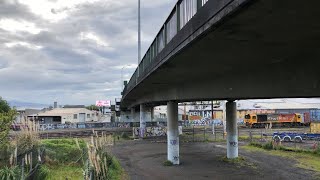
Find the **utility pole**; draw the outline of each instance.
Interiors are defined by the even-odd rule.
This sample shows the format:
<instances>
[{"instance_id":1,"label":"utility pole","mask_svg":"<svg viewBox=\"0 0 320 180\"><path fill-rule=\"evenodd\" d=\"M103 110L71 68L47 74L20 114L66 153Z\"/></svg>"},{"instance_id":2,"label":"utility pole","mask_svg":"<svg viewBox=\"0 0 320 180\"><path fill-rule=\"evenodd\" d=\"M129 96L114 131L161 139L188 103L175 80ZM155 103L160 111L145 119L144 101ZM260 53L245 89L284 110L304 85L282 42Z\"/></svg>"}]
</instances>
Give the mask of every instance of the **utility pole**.
<instances>
[{"instance_id":1,"label":"utility pole","mask_svg":"<svg viewBox=\"0 0 320 180\"><path fill-rule=\"evenodd\" d=\"M213 105L213 101L211 101L211 118L213 121L214 117Z\"/></svg>"},{"instance_id":2,"label":"utility pole","mask_svg":"<svg viewBox=\"0 0 320 180\"><path fill-rule=\"evenodd\" d=\"M184 103L184 120L187 120L186 111L186 103Z\"/></svg>"}]
</instances>

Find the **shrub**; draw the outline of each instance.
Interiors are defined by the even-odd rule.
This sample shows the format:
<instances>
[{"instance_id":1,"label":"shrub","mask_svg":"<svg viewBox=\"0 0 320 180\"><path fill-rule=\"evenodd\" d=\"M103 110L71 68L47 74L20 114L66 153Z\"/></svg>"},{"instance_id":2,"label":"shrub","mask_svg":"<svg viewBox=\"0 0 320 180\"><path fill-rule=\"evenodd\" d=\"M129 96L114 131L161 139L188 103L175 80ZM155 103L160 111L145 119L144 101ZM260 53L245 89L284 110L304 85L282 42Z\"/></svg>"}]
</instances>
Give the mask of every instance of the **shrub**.
<instances>
[{"instance_id":1,"label":"shrub","mask_svg":"<svg viewBox=\"0 0 320 180\"><path fill-rule=\"evenodd\" d=\"M1 169L0 170L0 179L3 180L1 179L6 180L16 180L20 179L20 169L17 167L8 167L6 166Z\"/></svg>"},{"instance_id":2,"label":"shrub","mask_svg":"<svg viewBox=\"0 0 320 180\"><path fill-rule=\"evenodd\" d=\"M109 167L107 174L107 179L118 180L122 179L121 178L121 177L123 170L118 160L114 157L112 159L111 157L111 162L108 167Z\"/></svg>"},{"instance_id":3,"label":"shrub","mask_svg":"<svg viewBox=\"0 0 320 180\"><path fill-rule=\"evenodd\" d=\"M36 173L35 177L34 178L38 180L42 180L47 178L50 173L50 169L46 166L45 165L41 165L37 172Z\"/></svg>"},{"instance_id":4,"label":"shrub","mask_svg":"<svg viewBox=\"0 0 320 180\"><path fill-rule=\"evenodd\" d=\"M273 147L273 143L272 142L268 142L268 143L262 145L262 148L267 150L271 150L275 147Z\"/></svg>"},{"instance_id":5,"label":"shrub","mask_svg":"<svg viewBox=\"0 0 320 180\"><path fill-rule=\"evenodd\" d=\"M171 161L167 160L163 162L163 165L166 166L172 166L173 164Z\"/></svg>"}]
</instances>

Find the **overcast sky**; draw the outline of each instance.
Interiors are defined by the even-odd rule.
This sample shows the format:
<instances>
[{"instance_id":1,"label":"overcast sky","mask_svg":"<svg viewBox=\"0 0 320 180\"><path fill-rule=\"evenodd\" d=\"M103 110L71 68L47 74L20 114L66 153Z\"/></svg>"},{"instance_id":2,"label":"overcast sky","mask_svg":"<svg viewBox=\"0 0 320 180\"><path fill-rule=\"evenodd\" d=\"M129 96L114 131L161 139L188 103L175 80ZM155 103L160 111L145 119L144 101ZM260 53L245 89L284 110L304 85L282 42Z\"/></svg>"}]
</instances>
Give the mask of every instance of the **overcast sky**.
<instances>
[{"instance_id":1,"label":"overcast sky","mask_svg":"<svg viewBox=\"0 0 320 180\"><path fill-rule=\"evenodd\" d=\"M114 101L114 97L120 97L121 81L121 69L123 68L124 79L129 79L137 65L137 0L0 0L0 96L6 99L49 104L56 100L61 104L93 104L98 99L110 99ZM176 0L142 0L142 55L148 47L176 2Z\"/></svg>"}]
</instances>

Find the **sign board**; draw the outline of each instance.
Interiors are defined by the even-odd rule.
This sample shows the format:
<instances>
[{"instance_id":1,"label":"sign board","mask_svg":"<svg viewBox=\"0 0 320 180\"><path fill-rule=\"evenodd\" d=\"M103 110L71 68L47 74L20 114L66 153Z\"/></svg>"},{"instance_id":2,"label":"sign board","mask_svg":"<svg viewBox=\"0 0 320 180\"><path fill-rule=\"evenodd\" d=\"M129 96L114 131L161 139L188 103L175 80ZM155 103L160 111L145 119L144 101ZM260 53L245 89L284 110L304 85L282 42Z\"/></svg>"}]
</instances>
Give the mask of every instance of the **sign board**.
<instances>
[{"instance_id":1,"label":"sign board","mask_svg":"<svg viewBox=\"0 0 320 180\"><path fill-rule=\"evenodd\" d=\"M96 106L101 107L110 107L111 105L111 101L109 100L97 100L96 102Z\"/></svg>"}]
</instances>

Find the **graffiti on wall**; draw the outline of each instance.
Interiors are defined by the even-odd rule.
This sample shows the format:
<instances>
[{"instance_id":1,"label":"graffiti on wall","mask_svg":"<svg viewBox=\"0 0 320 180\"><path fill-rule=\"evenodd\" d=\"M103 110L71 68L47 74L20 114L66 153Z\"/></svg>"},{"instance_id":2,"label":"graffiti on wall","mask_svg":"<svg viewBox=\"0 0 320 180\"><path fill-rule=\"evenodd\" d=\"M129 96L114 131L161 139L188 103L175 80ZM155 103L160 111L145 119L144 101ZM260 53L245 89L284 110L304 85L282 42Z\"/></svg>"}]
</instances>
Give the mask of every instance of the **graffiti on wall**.
<instances>
[{"instance_id":1,"label":"graffiti on wall","mask_svg":"<svg viewBox=\"0 0 320 180\"><path fill-rule=\"evenodd\" d=\"M130 123L118 123L118 127L123 128L129 128L130 127Z\"/></svg>"},{"instance_id":2,"label":"graffiti on wall","mask_svg":"<svg viewBox=\"0 0 320 180\"><path fill-rule=\"evenodd\" d=\"M200 120L189 120L189 124L197 126L211 125L215 123L215 120L202 119Z\"/></svg>"},{"instance_id":3,"label":"graffiti on wall","mask_svg":"<svg viewBox=\"0 0 320 180\"><path fill-rule=\"evenodd\" d=\"M100 123L82 123L64 124L39 124L39 128L41 131L59 129L75 129L98 128L110 128L114 127L125 128L129 128L131 127L131 123L117 123L104 122Z\"/></svg>"},{"instance_id":4,"label":"graffiti on wall","mask_svg":"<svg viewBox=\"0 0 320 180\"><path fill-rule=\"evenodd\" d=\"M39 127L40 130L43 131L47 130L60 129L76 129L77 127L77 125L75 124L40 124Z\"/></svg>"},{"instance_id":5,"label":"graffiti on wall","mask_svg":"<svg viewBox=\"0 0 320 180\"><path fill-rule=\"evenodd\" d=\"M149 127L145 128L145 132L144 129L142 130L138 127L134 127L133 130L134 136L140 136L141 138L141 133L142 133L147 137L165 136L167 135L167 131L165 127Z\"/></svg>"}]
</instances>

